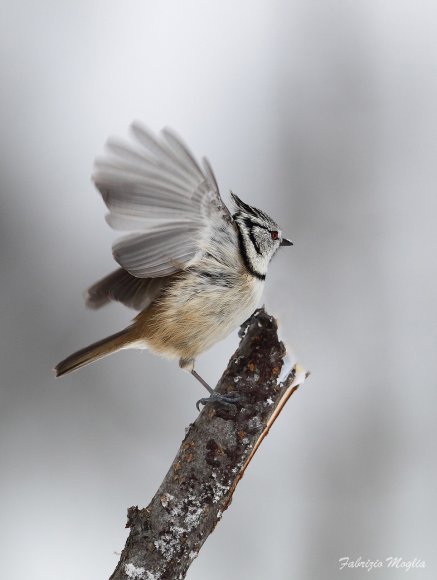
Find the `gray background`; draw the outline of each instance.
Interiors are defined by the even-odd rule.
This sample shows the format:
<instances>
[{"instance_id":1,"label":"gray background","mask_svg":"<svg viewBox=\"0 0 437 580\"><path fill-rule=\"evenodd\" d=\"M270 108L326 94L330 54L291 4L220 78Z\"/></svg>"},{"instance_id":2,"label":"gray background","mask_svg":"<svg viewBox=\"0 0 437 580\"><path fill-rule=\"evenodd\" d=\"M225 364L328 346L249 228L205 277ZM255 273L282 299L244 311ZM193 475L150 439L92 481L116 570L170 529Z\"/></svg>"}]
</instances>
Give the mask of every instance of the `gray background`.
<instances>
[{"instance_id":1,"label":"gray background","mask_svg":"<svg viewBox=\"0 0 437 580\"><path fill-rule=\"evenodd\" d=\"M271 265L265 303L280 320L282 336L313 377L288 405L239 486L233 504L191 568L190 580L367 578L364 570L339 571L339 557L382 559L391 556L426 560L427 569L409 571L408 578L436 579L436 326L437 39L435 2L395 0L116 1L17 1L3 4L0 28L1 202L0 224L1 294L1 439L1 577L10 580L94 580L110 576L126 537L126 507L147 504L169 466L188 423L196 417L194 402L203 394L194 381L174 364L145 353L123 352L56 382L51 373L52 365L72 351L126 325L133 313L117 304L94 313L83 308L82 291L114 267L109 246L116 235L104 224L104 205L90 182L92 163L109 134L123 135L134 117L157 129L167 124L177 129L197 155L208 154L226 199L229 189L276 217L296 246L281 252ZM213 383L237 344L236 334L200 357L198 369ZM371 578L401 578L404 571L386 569L369 573Z\"/></svg>"}]
</instances>

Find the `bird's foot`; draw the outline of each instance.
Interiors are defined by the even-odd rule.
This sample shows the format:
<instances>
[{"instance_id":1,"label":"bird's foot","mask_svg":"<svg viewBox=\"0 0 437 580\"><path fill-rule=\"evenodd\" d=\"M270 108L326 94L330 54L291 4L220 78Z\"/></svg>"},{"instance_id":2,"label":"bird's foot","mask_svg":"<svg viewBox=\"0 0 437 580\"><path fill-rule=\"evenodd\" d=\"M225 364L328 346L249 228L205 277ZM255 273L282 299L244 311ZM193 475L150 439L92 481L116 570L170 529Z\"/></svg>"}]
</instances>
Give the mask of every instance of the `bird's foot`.
<instances>
[{"instance_id":1,"label":"bird's foot","mask_svg":"<svg viewBox=\"0 0 437 580\"><path fill-rule=\"evenodd\" d=\"M200 413L200 405L205 405L209 403L217 402L227 406L237 407L236 403L240 402L242 398L238 393L234 392L228 393L230 394L224 395L219 393L213 392L210 396L206 398L202 398L196 402L196 408Z\"/></svg>"}]
</instances>

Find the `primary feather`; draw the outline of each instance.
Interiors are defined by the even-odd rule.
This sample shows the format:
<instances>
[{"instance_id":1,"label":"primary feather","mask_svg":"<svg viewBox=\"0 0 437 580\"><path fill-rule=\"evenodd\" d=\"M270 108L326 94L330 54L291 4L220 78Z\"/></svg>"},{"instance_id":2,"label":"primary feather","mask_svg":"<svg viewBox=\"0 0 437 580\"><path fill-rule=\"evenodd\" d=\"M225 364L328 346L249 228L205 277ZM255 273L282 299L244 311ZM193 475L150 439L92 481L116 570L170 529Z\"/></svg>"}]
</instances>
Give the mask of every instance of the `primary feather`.
<instances>
[{"instance_id":1,"label":"primary feather","mask_svg":"<svg viewBox=\"0 0 437 580\"><path fill-rule=\"evenodd\" d=\"M221 199L216 180L209 164L205 159L203 169L197 162L182 140L172 131L164 129L158 137L139 123L135 121L131 128L133 139L128 143L111 140L108 144L108 154L105 158L97 160L93 178L110 212L106 219L113 228L135 232L115 242L113 251L116 261L133 276L141 278L151 278L168 276L197 263L203 254L212 232L212 226L218 222L232 223L231 215Z\"/></svg>"}]
</instances>

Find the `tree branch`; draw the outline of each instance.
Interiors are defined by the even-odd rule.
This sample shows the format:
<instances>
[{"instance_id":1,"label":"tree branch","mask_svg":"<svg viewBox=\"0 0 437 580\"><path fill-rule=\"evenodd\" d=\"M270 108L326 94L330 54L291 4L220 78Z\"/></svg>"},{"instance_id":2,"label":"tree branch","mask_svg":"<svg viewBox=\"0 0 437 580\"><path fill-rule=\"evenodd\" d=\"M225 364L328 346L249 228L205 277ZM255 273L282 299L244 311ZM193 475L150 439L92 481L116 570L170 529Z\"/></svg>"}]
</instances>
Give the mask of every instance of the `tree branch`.
<instances>
[{"instance_id":1,"label":"tree branch","mask_svg":"<svg viewBox=\"0 0 437 580\"><path fill-rule=\"evenodd\" d=\"M243 399L235 406L228 406L218 403L207 404L196 420L189 428L175 459L157 492L147 508L129 507L127 527L131 529L118 565L109 580L164 580L183 579L191 563L231 502L236 487L262 441L287 401L308 375L298 364L292 365L287 356L283 343L277 337L277 322L261 308L240 328L241 342L216 388L219 393L239 392Z\"/></svg>"}]
</instances>

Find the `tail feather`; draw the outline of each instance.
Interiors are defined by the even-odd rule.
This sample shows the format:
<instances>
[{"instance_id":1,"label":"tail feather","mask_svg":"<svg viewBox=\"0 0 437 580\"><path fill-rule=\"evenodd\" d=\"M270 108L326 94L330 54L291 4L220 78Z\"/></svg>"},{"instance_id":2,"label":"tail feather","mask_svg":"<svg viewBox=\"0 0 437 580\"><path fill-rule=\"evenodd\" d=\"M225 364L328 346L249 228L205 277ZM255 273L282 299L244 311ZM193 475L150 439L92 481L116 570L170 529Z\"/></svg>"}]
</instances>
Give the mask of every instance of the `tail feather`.
<instances>
[{"instance_id":1,"label":"tail feather","mask_svg":"<svg viewBox=\"0 0 437 580\"><path fill-rule=\"evenodd\" d=\"M57 364L54 369L55 374L58 377L76 370L127 346L128 342L126 339L129 333L128 329L125 329L90 345L72 354Z\"/></svg>"}]
</instances>

